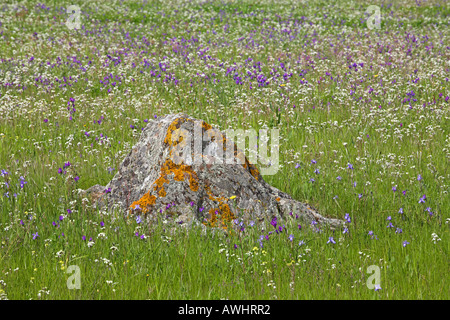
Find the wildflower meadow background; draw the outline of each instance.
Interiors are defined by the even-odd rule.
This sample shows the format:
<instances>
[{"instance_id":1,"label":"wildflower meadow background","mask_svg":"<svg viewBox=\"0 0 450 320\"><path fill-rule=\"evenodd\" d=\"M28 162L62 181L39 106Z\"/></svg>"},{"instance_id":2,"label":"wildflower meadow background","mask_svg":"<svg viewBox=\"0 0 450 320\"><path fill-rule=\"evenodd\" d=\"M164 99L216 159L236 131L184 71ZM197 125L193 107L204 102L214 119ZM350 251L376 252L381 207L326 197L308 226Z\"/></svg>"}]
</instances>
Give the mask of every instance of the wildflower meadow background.
<instances>
[{"instance_id":1,"label":"wildflower meadow background","mask_svg":"<svg viewBox=\"0 0 450 320\"><path fill-rule=\"evenodd\" d=\"M449 193L450 128L449 115L450 7L448 1L338 1L318 0L268 1L7 1L0 3L0 298L5 299L449 299ZM295 212L281 221L271 220L262 225L237 219L238 232L227 234L198 226L188 232L162 212L157 226L148 227L140 216L129 218L95 209L79 192L95 184L107 185L145 126L159 116L182 111L221 129L279 128L280 132L280 168L277 174L264 177L268 183L315 207L322 215L344 219L345 228L333 231L322 226L300 224ZM74 270L78 270L80 288L70 287ZM381 15L378 26L374 20L370 6L377 6ZM80 10L66 11L71 4Z\"/></svg>"}]
</instances>

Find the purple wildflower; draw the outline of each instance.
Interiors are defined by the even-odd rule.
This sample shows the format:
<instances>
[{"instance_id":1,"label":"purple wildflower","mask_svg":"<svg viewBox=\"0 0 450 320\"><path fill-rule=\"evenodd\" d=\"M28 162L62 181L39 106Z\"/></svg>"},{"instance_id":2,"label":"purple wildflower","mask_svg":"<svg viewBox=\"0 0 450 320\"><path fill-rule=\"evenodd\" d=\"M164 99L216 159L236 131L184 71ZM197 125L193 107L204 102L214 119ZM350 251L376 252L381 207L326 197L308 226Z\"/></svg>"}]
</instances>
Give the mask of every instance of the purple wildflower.
<instances>
[{"instance_id":1,"label":"purple wildflower","mask_svg":"<svg viewBox=\"0 0 450 320\"><path fill-rule=\"evenodd\" d=\"M349 214L347 212L344 217L345 220L346 218L347 223L351 223L351 219Z\"/></svg>"},{"instance_id":2,"label":"purple wildflower","mask_svg":"<svg viewBox=\"0 0 450 320\"><path fill-rule=\"evenodd\" d=\"M418 203L425 203L426 197L426 195L424 195L419 199Z\"/></svg>"},{"instance_id":3,"label":"purple wildflower","mask_svg":"<svg viewBox=\"0 0 450 320\"><path fill-rule=\"evenodd\" d=\"M270 223L275 229L277 225L277 219L275 216Z\"/></svg>"}]
</instances>

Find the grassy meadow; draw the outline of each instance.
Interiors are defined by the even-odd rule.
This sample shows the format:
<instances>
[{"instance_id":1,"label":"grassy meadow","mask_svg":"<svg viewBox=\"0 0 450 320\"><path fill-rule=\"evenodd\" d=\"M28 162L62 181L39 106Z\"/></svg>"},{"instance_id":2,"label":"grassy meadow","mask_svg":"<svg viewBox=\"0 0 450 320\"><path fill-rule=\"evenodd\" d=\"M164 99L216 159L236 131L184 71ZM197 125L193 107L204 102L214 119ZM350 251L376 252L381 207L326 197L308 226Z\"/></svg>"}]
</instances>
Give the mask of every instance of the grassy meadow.
<instances>
[{"instance_id":1,"label":"grassy meadow","mask_svg":"<svg viewBox=\"0 0 450 320\"><path fill-rule=\"evenodd\" d=\"M0 3L0 299L264 299L449 299L450 155L450 6L448 1L331 1L325 0L281 1L260 0L186 1L7 1ZM334 231L320 225L301 225L294 212L274 227L269 221L262 225L246 221L231 235L198 226L188 232L165 213L159 213L159 225L147 225L135 217L126 218L116 212L99 211L79 192L96 184L107 185L147 124L162 115L183 112L221 129L280 129L280 167L277 174L263 177L270 184L317 209L322 215L345 220L345 228ZM78 266L81 288L68 288L73 266ZM372 28L373 15L366 8L377 5L382 16L379 28ZM66 13L69 5L80 7L79 15ZM372 280L373 268L379 271L379 281Z\"/></svg>"}]
</instances>

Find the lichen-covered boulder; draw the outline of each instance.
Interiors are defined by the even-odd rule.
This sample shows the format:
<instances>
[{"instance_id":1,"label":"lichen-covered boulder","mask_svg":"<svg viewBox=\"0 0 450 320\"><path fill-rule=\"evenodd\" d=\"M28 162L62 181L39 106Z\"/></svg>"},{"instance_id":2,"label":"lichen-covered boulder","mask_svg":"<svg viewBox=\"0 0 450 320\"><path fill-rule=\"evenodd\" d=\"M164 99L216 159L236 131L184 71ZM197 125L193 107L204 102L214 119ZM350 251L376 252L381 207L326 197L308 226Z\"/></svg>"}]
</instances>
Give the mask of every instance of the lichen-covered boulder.
<instances>
[{"instance_id":1,"label":"lichen-covered boulder","mask_svg":"<svg viewBox=\"0 0 450 320\"><path fill-rule=\"evenodd\" d=\"M113 179L104 187L97 185L87 190L100 206L118 205L125 215L139 215L153 221L160 212L175 214L178 222L189 224L196 221L213 226L226 227L227 222L238 217L244 220L262 221L266 218L281 217L290 213L298 216L308 222L315 221L335 228L341 224L341 220L324 218L307 205L293 199L287 194L267 184L254 164L250 163L240 149L222 133L203 121L192 118L184 114L163 116L149 123L143 131L139 140L124 160ZM233 164L226 161L227 151L240 160Z\"/></svg>"}]
</instances>

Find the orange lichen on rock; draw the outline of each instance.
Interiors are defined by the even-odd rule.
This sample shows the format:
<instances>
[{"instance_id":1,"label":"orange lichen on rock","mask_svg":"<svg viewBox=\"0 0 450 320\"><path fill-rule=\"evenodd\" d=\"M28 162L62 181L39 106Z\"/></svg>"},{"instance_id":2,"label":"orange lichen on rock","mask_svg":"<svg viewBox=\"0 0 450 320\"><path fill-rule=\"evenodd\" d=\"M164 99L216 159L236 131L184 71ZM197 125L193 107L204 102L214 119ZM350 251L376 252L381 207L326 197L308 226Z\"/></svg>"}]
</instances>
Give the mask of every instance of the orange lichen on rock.
<instances>
[{"instance_id":1,"label":"orange lichen on rock","mask_svg":"<svg viewBox=\"0 0 450 320\"><path fill-rule=\"evenodd\" d=\"M137 201L133 202L130 207L130 211L131 210L135 209L137 205L142 211L144 213L148 212L149 208L150 207L155 204L156 200L157 197L153 195L149 194L151 193L149 192L147 193Z\"/></svg>"},{"instance_id":2,"label":"orange lichen on rock","mask_svg":"<svg viewBox=\"0 0 450 320\"><path fill-rule=\"evenodd\" d=\"M165 143L170 146L175 146L183 141L183 136L181 135L174 137L173 138L173 133L178 129L180 128L182 124L186 122L186 121L193 122L194 120L187 118L177 118L168 127L166 136L164 140ZM202 127L204 130L208 130L213 127L210 126L210 125L203 121L202 123Z\"/></svg>"},{"instance_id":3,"label":"orange lichen on rock","mask_svg":"<svg viewBox=\"0 0 450 320\"><path fill-rule=\"evenodd\" d=\"M218 208L213 208L209 210L209 214L210 218L202 224L208 225L215 228L220 221L220 228L227 229L227 223L236 218L234 214L227 203L224 203L229 200L224 197L213 197L210 187L207 184L205 187L206 192L208 195L209 199L213 201L218 203ZM217 217L217 215L220 215L220 220Z\"/></svg>"},{"instance_id":4,"label":"orange lichen on rock","mask_svg":"<svg viewBox=\"0 0 450 320\"><path fill-rule=\"evenodd\" d=\"M159 188L163 188L163 183L169 183L167 176L174 173L174 181L183 181L188 177L190 189L195 192L197 192L199 187L198 182L198 177L196 173L191 166L185 165L179 165L174 163L171 159L167 159L165 163L162 165L160 178L156 181L157 185L155 187L155 192Z\"/></svg>"},{"instance_id":5,"label":"orange lichen on rock","mask_svg":"<svg viewBox=\"0 0 450 320\"><path fill-rule=\"evenodd\" d=\"M211 227L215 227L219 226L223 228L223 229L227 229L227 222L228 222L232 221L235 217L228 204L219 202L219 204L218 208L213 208L209 210L210 219L208 219L206 223L204 221L204 224L209 224ZM218 219L218 215L220 215L220 219Z\"/></svg>"},{"instance_id":6,"label":"orange lichen on rock","mask_svg":"<svg viewBox=\"0 0 450 320\"><path fill-rule=\"evenodd\" d=\"M255 165L249 163L248 165L250 173L256 180L259 180L260 173L258 169L257 169Z\"/></svg>"},{"instance_id":7,"label":"orange lichen on rock","mask_svg":"<svg viewBox=\"0 0 450 320\"><path fill-rule=\"evenodd\" d=\"M187 119L183 118L177 118L170 124L167 130L167 133L164 142L170 146L173 146L172 135L172 133L180 127Z\"/></svg>"},{"instance_id":8,"label":"orange lichen on rock","mask_svg":"<svg viewBox=\"0 0 450 320\"><path fill-rule=\"evenodd\" d=\"M179 165L175 164L171 159L167 159L165 163L161 167L161 173L157 180L153 184L153 190L161 197L165 197L167 194L164 188L164 184L168 184L171 182L168 178L169 175L174 174L174 181L184 181L187 177L189 182L189 186L192 191L197 192L199 187L198 182L198 178L196 173L191 166L185 165ZM151 205L154 205L157 197L153 195L150 196L150 191L139 200L134 202L129 208L134 209L137 203L142 211L144 213L148 212Z\"/></svg>"},{"instance_id":9,"label":"orange lichen on rock","mask_svg":"<svg viewBox=\"0 0 450 320\"><path fill-rule=\"evenodd\" d=\"M212 126L207 123L204 121L202 121L202 126L203 130L207 130L205 131L212 129Z\"/></svg>"}]
</instances>

